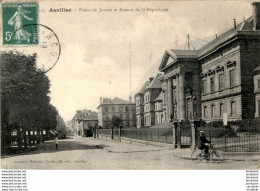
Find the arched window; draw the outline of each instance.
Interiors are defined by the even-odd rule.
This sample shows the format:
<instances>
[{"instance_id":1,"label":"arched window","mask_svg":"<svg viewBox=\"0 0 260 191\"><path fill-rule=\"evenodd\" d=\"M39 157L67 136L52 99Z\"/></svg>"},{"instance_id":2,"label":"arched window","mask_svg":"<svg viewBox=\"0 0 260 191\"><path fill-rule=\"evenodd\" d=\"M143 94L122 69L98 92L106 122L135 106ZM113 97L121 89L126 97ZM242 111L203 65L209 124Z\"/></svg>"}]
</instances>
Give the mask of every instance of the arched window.
<instances>
[{"instance_id":1,"label":"arched window","mask_svg":"<svg viewBox=\"0 0 260 191\"><path fill-rule=\"evenodd\" d=\"M236 114L235 101L232 101L231 104L231 111L230 115L232 116Z\"/></svg>"}]
</instances>

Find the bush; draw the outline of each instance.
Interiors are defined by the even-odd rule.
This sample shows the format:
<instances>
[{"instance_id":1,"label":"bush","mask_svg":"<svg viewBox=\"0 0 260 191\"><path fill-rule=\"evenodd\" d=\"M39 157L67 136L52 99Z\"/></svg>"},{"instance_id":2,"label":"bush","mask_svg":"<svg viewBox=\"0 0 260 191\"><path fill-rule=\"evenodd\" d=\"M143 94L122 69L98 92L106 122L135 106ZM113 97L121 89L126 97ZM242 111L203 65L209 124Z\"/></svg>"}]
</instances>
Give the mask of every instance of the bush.
<instances>
[{"instance_id":1,"label":"bush","mask_svg":"<svg viewBox=\"0 0 260 191\"><path fill-rule=\"evenodd\" d=\"M237 135L236 131L232 128L231 127L229 123L228 124L225 128L223 125L223 122L221 121L213 121L209 123L201 123L201 125L204 125L200 127L206 128L205 133L208 134L210 133L211 137L218 138L225 136L232 137L236 137Z\"/></svg>"},{"instance_id":2,"label":"bush","mask_svg":"<svg viewBox=\"0 0 260 191\"><path fill-rule=\"evenodd\" d=\"M229 122L229 125L234 127L235 126L237 132L242 132L255 133L259 133L260 131L260 120L258 119L244 119L246 120L235 121Z\"/></svg>"}]
</instances>

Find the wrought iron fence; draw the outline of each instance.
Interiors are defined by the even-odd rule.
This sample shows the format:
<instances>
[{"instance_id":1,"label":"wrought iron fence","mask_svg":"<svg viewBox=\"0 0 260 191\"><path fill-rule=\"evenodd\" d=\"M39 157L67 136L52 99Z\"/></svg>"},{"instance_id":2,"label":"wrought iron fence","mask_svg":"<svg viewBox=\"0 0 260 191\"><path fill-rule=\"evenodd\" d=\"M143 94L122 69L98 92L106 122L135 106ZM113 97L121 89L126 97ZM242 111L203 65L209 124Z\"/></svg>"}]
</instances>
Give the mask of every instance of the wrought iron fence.
<instances>
[{"instance_id":1,"label":"wrought iron fence","mask_svg":"<svg viewBox=\"0 0 260 191\"><path fill-rule=\"evenodd\" d=\"M260 150L260 133L259 129L243 129L243 131L238 130L233 128L229 128L224 127L220 128L198 128L198 131L204 131L206 136L211 142L215 144L215 147L221 148L225 151L230 152L259 152ZM197 138L199 139L199 135Z\"/></svg>"},{"instance_id":2,"label":"wrought iron fence","mask_svg":"<svg viewBox=\"0 0 260 191\"><path fill-rule=\"evenodd\" d=\"M103 135L111 136L111 129L98 129L97 133L98 131L98 134Z\"/></svg>"},{"instance_id":3,"label":"wrought iron fence","mask_svg":"<svg viewBox=\"0 0 260 191\"><path fill-rule=\"evenodd\" d=\"M156 129L154 128L152 129L122 129L121 132L121 137L129 138L133 139L137 139L141 140L159 142L168 143L172 144L173 142L173 130L171 129L164 129L160 128Z\"/></svg>"},{"instance_id":4,"label":"wrought iron fence","mask_svg":"<svg viewBox=\"0 0 260 191\"><path fill-rule=\"evenodd\" d=\"M181 143L181 147L190 147L191 143L191 137L192 139L191 135L192 137L191 132L191 128L189 127L187 128L180 128Z\"/></svg>"}]
</instances>

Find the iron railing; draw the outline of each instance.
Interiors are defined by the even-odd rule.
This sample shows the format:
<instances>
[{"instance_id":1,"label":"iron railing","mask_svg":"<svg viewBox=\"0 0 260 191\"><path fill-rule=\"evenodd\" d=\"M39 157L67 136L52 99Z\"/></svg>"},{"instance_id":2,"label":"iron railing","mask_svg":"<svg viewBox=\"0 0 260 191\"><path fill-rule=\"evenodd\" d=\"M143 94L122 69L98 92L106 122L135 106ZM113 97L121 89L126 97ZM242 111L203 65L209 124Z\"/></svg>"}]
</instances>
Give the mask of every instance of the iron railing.
<instances>
[{"instance_id":1,"label":"iron railing","mask_svg":"<svg viewBox=\"0 0 260 191\"><path fill-rule=\"evenodd\" d=\"M215 144L215 147L221 148L225 151L230 152L259 152L260 150L260 134L259 130L244 130L243 132L237 131L231 128L222 127L220 128L198 128L198 131L203 131L204 131L206 136L211 142ZM199 140L199 132L198 133L198 137L197 137Z\"/></svg>"},{"instance_id":2,"label":"iron railing","mask_svg":"<svg viewBox=\"0 0 260 191\"><path fill-rule=\"evenodd\" d=\"M160 142L164 143L168 143L172 144L173 142L173 131L172 129L168 129L156 128L158 129L152 128L154 129L122 129L121 132L121 137L143 140L148 141Z\"/></svg>"}]
</instances>

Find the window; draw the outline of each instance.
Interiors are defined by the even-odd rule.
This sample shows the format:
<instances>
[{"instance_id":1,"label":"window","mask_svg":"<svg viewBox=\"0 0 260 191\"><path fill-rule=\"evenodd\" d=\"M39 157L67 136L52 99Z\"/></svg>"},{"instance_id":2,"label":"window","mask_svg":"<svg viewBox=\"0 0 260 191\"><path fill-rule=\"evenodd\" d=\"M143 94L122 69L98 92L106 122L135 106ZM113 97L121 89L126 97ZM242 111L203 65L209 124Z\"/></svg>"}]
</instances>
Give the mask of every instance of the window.
<instances>
[{"instance_id":1,"label":"window","mask_svg":"<svg viewBox=\"0 0 260 191\"><path fill-rule=\"evenodd\" d=\"M234 116L236 112L235 103L233 100L231 103L231 117L233 114Z\"/></svg>"},{"instance_id":2,"label":"window","mask_svg":"<svg viewBox=\"0 0 260 191\"><path fill-rule=\"evenodd\" d=\"M231 70L229 71L230 81L230 87L236 86L235 85L235 70Z\"/></svg>"},{"instance_id":3,"label":"window","mask_svg":"<svg viewBox=\"0 0 260 191\"><path fill-rule=\"evenodd\" d=\"M132 111L135 111L135 106L132 106Z\"/></svg>"},{"instance_id":4,"label":"window","mask_svg":"<svg viewBox=\"0 0 260 191\"><path fill-rule=\"evenodd\" d=\"M223 113L223 103L221 103L220 106L220 111L219 115L222 117Z\"/></svg>"},{"instance_id":5,"label":"window","mask_svg":"<svg viewBox=\"0 0 260 191\"><path fill-rule=\"evenodd\" d=\"M119 112L122 112L123 111L123 107L121 105L119 108Z\"/></svg>"},{"instance_id":6,"label":"window","mask_svg":"<svg viewBox=\"0 0 260 191\"><path fill-rule=\"evenodd\" d=\"M176 90L173 90L173 102L176 103L177 102L176 97Z\"/></svg>"},{"instance_id":7,"label":"window","mask_svg":"<svg viewBox=\"0 0 260 191\"><path fill-rule=\"evenodd\" d=\"M203 80L203 94L206 94L207 92L207 80L205 80L207 79Z\"/></svg>"},{"instance_id":8,"label":"window","mask_svg":"<svg viewBox=\"0 0 260 191\"><path fill-rule=\"evenodd\" d=\"M129 114L126 114L126 119L129 119Z\"/></svg>"},{"instance_id":9,"label":"window","mask_svg":"<svg viewBox=\"0 0 260 191\"><path fill-rule=\"evenodd\" d=\"M224 89L224 75L223 74L219 74L218 76L218 80L219 84L218 83L219 87L219 91L220 90Z\"/></svg>"},{"instance_id":10,"label":"window","mask_svg":"<svg viewBox=\"0 0 260 191\"><path fill-rule=\"evenodd\" d=\"M128 112L128 106L126 106L125 109L126 112Z\"/></svg>"},{"instance_id":11,"label":"window","mask_svg":"<svg viewBox=\"0 0 260 191\"><path fill-rule=\"evenodd\" d=\"M260 77L258 80L258 89L260 89Z\"/></svg>"},{"instance_id":12,"label":"window","mask_svg":"<svg viewBox=\"0 0 260 191\"><path fill-rule=\"evenodd\" d=\"M132 117L132 119L135 119L135 114L133 114Z\"/></svg>"},{"instance_id":13,"label":"window","mask_svg":"<svg viewBox=\"0 0 260 191\"><path fill-rule=\"evenodd\" d=\"M204 106L204 108L203 112L204 118L207 118L207 106Z\"/></svg>"},{"instance_id":14,"label":"window","mask_svg":"<svg viewBox=\"0 0 260 191\"><path fill-rule=\"evenodd\" d=\"M258 100L258 117L260 117L260 100Z\"/></svg>"},{"instance_id":15,"label":"window","mask_svg":"<svg viewBox=\"0 0 260 191\"><path fill-rule=\"evenodd\" d=\"M138 96L136 99L137 105L141 104L140 103L140 98Z\"/></svg>"},{"instance_id":16,"label":"window","mask_svg":"<svg viewBox=\"0 0 260 191\"><path fill-rule=\"evenodd\" d=\"M108 112L108 107L105 107L105 112Z\"/></svg>"},{"instance_id":17,"label":"window","mask_svg":"<svg viewBox=\"0 0 260 191\"><path fill-rule=\"evenodd\" d=\"M215 105L212 105L211 108L211 117L215 117Z\"/></svg>"},{"instance_id":18,"label":"window","mask_svg":"<svg viewBox=\"0 0 260 191\"><path fill-rule=\"evenodd\" d=\"M158 122L157 118L157 114L155 114L155 121L156 125Z\"/></svg>"},{"instance_id":19,"label":"window","mask_svg":"<svg viewBox=\"0 0 260 191\"><path fill-rule=\"evenodd\" d=\"M214 85L215 87L214 81L214 77L211 77L210 80L210 92L214 92L214 88L215 90Z\"/></svg>"},{"instance_id":20,"label":"window","mask_svg":"<svg viewBox=\"0 0 260 191\"><path fill-rule=\"evenodd\" d=\"M112 107L112 112L115 112L115 107Z\"/></svg>"}]
</instances>

